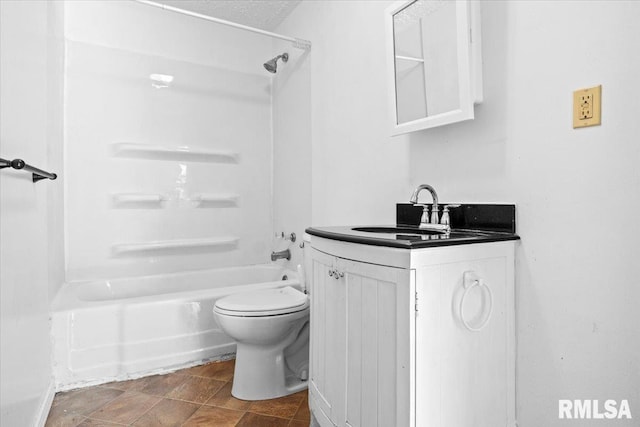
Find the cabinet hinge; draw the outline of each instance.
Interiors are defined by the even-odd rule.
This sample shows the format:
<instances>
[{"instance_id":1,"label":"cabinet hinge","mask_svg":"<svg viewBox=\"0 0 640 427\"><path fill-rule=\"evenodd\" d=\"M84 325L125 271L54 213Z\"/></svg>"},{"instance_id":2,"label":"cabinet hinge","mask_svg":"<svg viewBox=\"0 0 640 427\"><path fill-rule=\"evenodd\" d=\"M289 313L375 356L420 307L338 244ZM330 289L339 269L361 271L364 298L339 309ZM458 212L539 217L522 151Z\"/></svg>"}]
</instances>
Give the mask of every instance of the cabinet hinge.
<instances>
[{"instance_id":1,"label":"cabinet hinge","mask_svg":"<svg viewBox=\"0 0 640 427\"><path fill-rule=\"evenodd\" d=\"M418 312L418 294L419 293L415 292L414 303L414 308L415 312Z\"/></svg>"}]
</instances>

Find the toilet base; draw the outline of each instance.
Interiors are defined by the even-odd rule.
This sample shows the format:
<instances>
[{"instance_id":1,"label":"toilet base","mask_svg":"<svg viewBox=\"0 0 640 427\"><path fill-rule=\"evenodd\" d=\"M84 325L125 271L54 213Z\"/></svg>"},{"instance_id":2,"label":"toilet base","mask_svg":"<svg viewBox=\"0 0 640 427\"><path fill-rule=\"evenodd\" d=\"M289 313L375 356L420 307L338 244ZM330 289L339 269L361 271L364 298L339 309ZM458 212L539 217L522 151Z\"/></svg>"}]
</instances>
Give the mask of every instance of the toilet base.
<instances>
[{"instance_id":1,"label":"toilet base","mask_svg":"<svg viewBox=\"0 0 640 427\"><path fill-rule=\"evenodd\" d=\"M241 343L237 343L237 348L235 368L231 394L238 399L250 401L272 399L292 394L307 388L308 381L299 379L287 370L283 352L281 346L273 347L255 346Z\"/></svg>"}]
</instances>

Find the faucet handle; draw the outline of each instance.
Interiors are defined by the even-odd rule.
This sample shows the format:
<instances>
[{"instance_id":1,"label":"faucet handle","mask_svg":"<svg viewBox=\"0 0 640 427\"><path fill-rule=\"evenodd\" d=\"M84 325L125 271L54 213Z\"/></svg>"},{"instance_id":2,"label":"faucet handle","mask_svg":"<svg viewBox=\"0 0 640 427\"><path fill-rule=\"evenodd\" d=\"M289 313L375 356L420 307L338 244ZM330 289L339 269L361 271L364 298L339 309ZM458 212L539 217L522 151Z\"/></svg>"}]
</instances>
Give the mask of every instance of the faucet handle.
<instances>
[{"instance_id":1,"label":"faucet handle","mask_svg":"<svg viewBox=\"0 0 640 427\"><path fill-rule=\"evenodd\" d=\"M413 205L416 206L422 207L423 210L422 215L420 221L421 224L425 224L429 223L429 213L428 208L429 210L429 205L425 204L419 204L417 203Z\"/></svg>"},{"instance_id":2,"label":"faucet handle","mask_svg":"<svg viewBox=\"0 0 640 427\"><path fill-rule=\"evenodd\" d=\"M440 221L441 224L446 225L450 225L450 209L460 207L460 204L452 204L444 206L442 215Z\"/></svg>"},{"instance_id":3,"label":"faucet handle","mask_svg":"<svg viewBox=\"0 0 640 427\"><path fill-rule=\"evenodd\" d=\"M450 219L449 210L450 206L449 205L445 205L447 206L444 206L440 222L443 225L450 225Z\"/></svg>"},{"instance_id":4,"label":"faucet handle","mask_svg":"<svg viewBox=\"0 0 640 427\"><path fill-rule=\"evenodd\" d=\"M275 235L276 238L286 240L284 241L288 241L295 242L297 238L295 233L293 232L292 232L289 234L285 234L284 230L280 232L276 232Z\"/></svg>"}]
</instances>

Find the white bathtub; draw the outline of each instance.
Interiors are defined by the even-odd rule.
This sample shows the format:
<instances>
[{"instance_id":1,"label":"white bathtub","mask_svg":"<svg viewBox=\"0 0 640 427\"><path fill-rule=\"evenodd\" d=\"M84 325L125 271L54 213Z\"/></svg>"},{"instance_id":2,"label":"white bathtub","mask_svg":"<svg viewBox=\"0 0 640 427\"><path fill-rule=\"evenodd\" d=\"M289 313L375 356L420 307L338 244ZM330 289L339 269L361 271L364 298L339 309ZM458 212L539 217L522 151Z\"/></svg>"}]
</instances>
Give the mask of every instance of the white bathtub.
<instances>
[{"instance_id":1,"label":"white bathtub","mask_svg":"<svg viewBox=\"0 0 640 427\"><path fill-rule=\"evenodd\" d=\"M57 391L168 371L201 363L206 360L222 359L235 352L235 343L220 330L212 311L216 300L232 293L286 286L300 286L296 273L273 264L162 275L89 282L67 283L54 300L52 318L54 369Z\"/></svg>"}]
</instances>

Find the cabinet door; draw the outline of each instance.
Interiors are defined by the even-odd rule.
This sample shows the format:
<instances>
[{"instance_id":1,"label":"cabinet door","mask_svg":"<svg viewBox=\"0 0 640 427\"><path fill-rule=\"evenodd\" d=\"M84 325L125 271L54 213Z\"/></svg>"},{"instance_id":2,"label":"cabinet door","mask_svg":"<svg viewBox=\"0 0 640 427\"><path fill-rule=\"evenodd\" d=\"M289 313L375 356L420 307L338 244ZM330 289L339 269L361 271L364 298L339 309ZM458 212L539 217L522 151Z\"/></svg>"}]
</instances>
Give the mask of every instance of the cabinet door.
<instances>
[{"instance_id":1,"label":"cabinet door","mask_svg":"<svg viewBox=\"0 0 640 427\"><path fill-rule=\"evenodd\" d=\"M339 420L344 419L344 396L345 352L346 344L345 340L346 292L343 281L335 279L328 274L336 269L336 258L316 250L312 248L311 252L310 293L311 306L310 321L310 368L309 391L310 405L318 422L323 427L339 424Z\"/></svg>"},{"instance_id":2,"label":"cabinet door","mask_svg":"<svg viewBox=\"0 0 640 427\"><path fill-rule=\"evenodd\" d=\"M508 425L512 395L512 349L513 289L512 269L506 256L451 263L417 269L416 285L418 304L416 320L416 427L499 427ZM474 284L466 294L464 280L466 271L469 285L474 277L482 279L483 285ZM462 301L466 327L461 318L460 307ZM479 331L471 331L466 326Z\"/></svg>"},{"instance_id":3,"label":"cabinet door","mask_svg":"<svg viewBox=\"0 0 640 427\"><path fill-rule=\"evenodd\" d=\"M346 348L340 356L346 359L346 368L342 382L346 391L346 403L344 423L337 424L352 427L369 427L410 426L410 404L411 328L413 313L414 294L409 270L338 259L337 270L342 277L338 280L346 291L346 316L340 314L338 318L346 332Z\"/></svg>"}]
</instances>

